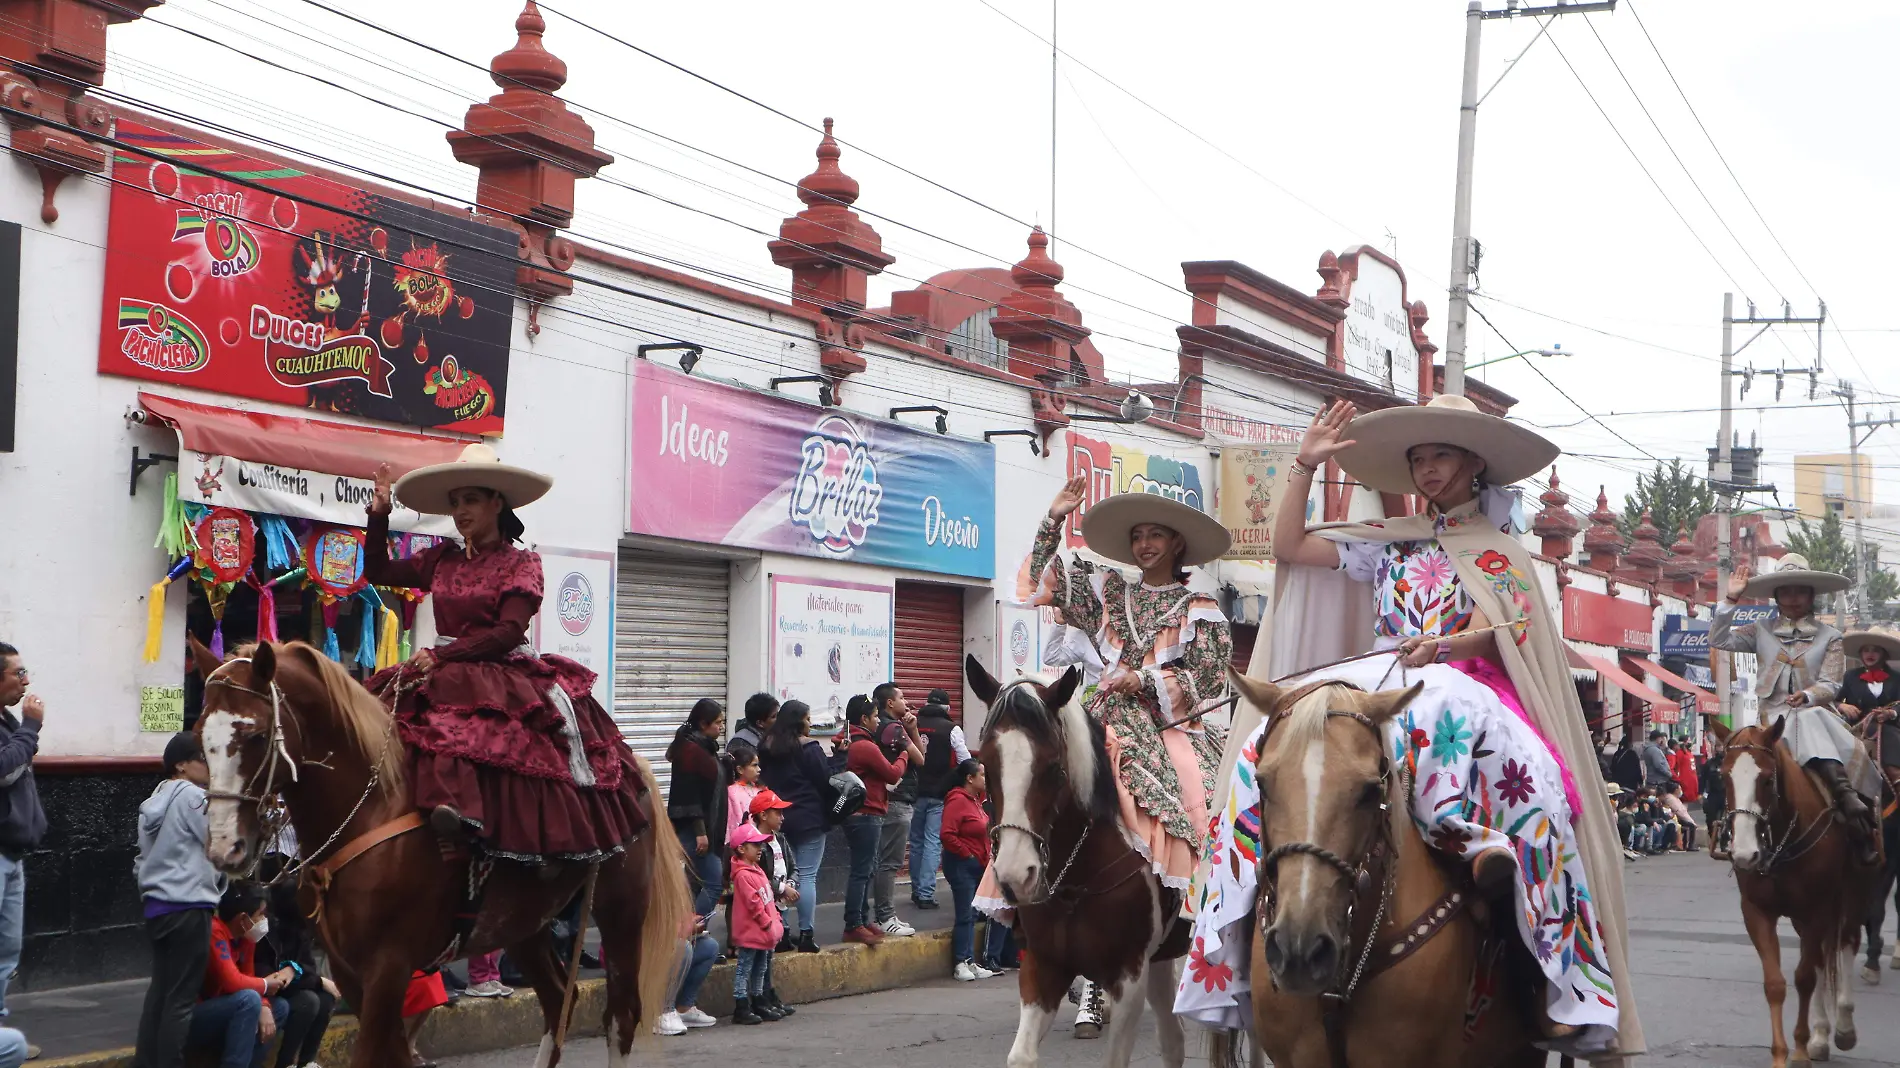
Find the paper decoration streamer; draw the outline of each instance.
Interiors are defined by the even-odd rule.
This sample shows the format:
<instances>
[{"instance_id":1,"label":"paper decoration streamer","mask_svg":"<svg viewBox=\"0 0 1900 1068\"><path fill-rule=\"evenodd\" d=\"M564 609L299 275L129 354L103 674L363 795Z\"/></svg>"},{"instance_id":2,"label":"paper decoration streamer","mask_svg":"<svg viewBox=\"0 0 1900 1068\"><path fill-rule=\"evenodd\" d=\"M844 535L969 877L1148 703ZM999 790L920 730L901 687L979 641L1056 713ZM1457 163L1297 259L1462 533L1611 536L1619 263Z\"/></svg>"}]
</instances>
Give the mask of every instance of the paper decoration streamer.
<instances>
[{"instance_id":1,"label":"paper decoration streamer","mask_svg":"<svg viewBox=\"0 0 1900 1068\"><path fill-rule=\"evenodd\" d=\"M148 592L148 612L146 638L142 659L147 663L155 663L160 659L163 633L165 594L169 586L193 566L193 559L187 555L178 560L163 579L152 586Z\"/></svg>"},{"instance_id":2,"label":"paper decoration streamer","mask_svg":"<svg viewBox=\"0 0 1900 1068\"><path fill-rule=\"evenodd\" d=\"M299 553L297 540L284 519L276 515L262 514L257 517L257 535L264 545L265 563L268 568L274 569L294 567L299 561Z\"/></svg>"},{"instance_id":3,"label":"paper decoration streamer","mask_svg":"<svg viewBox=\"0 0 1900 1068\"><path fill-rule=\"evenodd\" d=\"M161 519L154 546L164 550L168 557L188 556L194 546L191 529L187 520L184 507L178 496L178 484L176 471L166 476L163 492Z\"/></svg>"}]
</instances>

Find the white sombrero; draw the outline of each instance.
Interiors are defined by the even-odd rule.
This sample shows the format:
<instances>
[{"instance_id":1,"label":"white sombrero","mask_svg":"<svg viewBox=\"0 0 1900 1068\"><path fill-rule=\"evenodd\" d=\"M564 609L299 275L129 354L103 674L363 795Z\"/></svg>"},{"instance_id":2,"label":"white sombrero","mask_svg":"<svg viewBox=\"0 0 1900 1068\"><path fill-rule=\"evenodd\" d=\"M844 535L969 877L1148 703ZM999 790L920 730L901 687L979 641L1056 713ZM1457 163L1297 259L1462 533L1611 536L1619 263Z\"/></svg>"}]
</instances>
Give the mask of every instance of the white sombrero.
<instances>
[{"instance_id":1,"label":"white sombrero","mask_svg":"<svg viewBox=\"0 0 1900 1068\"><path fill-rule=\"evenodd\" d=\"M1885 652L1888 660L1900 660L1900 635L1885 632L1864 630L1849 632L1843 636L1844 654L1850 662L1857 661L1862 650L1869 646L1878 647Z\"/></svg>"},{"instance_id":2,"label":"white sombrero","mask_svg":"<svg viewBox=\"0 0 1900 1068\"><path fill-rule=\"evenodd\" d=\"M1131 532L1135 526L1146 523L1164 526L1182 535L1186 543L1185 555L1177 562L1180 567L1196 566L1220 558L1231 546L1231 536L1225 526L1201 510L1156 494L1125 492L1107 498L1089 508L1082 525L1083 536L1090 550L1107 559L1126 564L1136 564L1131 549Z\"/></svg>"},{"instance_id":3,"label":"white sombrero","mask_svg":"<svg viewBox=\"0 0 1900 1068\"><path fill-rule=\"evenodd\" d=\"M1443 443L1463 448L1486 460L1485 483L1506 487L1549 466L1561 453L1560 447L1527 428L1481 412L1467 397L1441 393L1424 405L1412 405L1380 410L1353 418L1343 435L1356 443L1335 456L1340 466L1357 481L1377 491L1401 494L1417 493L1406 451L1421 444Z\"/></svg>"},{"instance_id":4,"label":"white sombrero","mask_svg":"<svg viewBox=\"0 0 1900 1068\"><path fill-rule=\"evenodd\" d=\"M457 488L482 487L498 492L510 508L518 508L539 499L549 491L553 483L551 477L523 468L501 463L493 447L478 441L466 446L456 461L417 468L402 476L394 485L395 496L405 506L424 514L450 514L449 494Z\"/></svg>"},{"instance_id":5,"label":"white sombrero","mask_svg":"<svg viewBox=\"0 0 1900 1068\"><path fill-rule=\"evenodd\" d=\"M1801 554L1789 553L1782 557L1774 571L1753 577L1745 586L1745 596L1765 597L1784 586L1805 586L1813 588L1817 595L1845 590L1853 583L1844 575L1811 569L1807 558Z\"/></svg>"}]
</instances>

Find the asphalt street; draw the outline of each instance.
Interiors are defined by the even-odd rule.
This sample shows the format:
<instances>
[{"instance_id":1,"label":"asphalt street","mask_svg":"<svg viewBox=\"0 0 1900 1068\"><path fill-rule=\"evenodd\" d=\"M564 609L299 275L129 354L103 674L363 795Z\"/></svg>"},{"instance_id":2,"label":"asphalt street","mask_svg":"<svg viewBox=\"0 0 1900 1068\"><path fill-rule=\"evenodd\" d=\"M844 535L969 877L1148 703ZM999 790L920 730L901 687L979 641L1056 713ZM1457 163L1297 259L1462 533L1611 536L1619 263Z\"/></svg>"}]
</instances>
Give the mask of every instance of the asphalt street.
<instances>
[{"instance_id":1,"label":"asphalt street","mask_svg":"<svg viewBox=\"0 0 1900 1068\"><path fill-rule=\"evenodd\" d=\"M1768 1027L1757 959L1742 928L1737 893L1728 868L1699 853L1646 859L1628 865L1632 953L1650 1051L1640 1065L1751 1068L1768 1065ZM660 1041L657 1054L635 1054L639 1061L805 1068L898 1065L908 1068L963 1068L1002 1064L1013 1037L1017 1015L1013 975L972 983L943 980L906 989L805 1005L791 1021L752 1027L719 1026ZM1833 1064L1900 1066L1900 975L1887 973L1878 987L1856 980L1860 1045L1852 1053L1835 1053ZM1043 1048L1043 1062L1056 1067L1099 1064L1105 1044L1072 1038L1072 1010L1065 1010ZM534 1048L449 1059L443 1068L512 1068L533 1064ZM596 1037L577 1037L562 1062L573 1068L606 1068L605 1045ZM1135 1063L1158 1064L1152 1028L1145 1023ZM1792 969L1793 936L1783 924L1784 965ZM1191 1038L1189 1065L1205 1064ZM1786 1026L1792 1031L1793 993L1790 989Z\"/></svg>"}]
</instances>

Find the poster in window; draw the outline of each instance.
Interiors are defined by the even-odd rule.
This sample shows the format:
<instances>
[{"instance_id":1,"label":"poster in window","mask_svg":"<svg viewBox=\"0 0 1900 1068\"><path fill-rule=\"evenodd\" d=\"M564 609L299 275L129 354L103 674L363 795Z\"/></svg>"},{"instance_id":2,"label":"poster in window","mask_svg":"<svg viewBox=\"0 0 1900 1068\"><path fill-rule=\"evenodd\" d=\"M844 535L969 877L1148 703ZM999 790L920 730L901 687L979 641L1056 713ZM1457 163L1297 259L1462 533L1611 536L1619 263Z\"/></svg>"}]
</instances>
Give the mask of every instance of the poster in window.
<instances>
[{"instance_id":1,"label":"poster in window","mask_svg":"<svg viewBox=\"0 0 1900 1068\"><path fill-rule=\"evenodd\" d=\"M802 700L811 706L813 734L833 735L844 725L846 704L853 695L866 694L893 676L894 587L781 576L772 577L771 686L779 701Z\"/></svg>"}]
</instances>

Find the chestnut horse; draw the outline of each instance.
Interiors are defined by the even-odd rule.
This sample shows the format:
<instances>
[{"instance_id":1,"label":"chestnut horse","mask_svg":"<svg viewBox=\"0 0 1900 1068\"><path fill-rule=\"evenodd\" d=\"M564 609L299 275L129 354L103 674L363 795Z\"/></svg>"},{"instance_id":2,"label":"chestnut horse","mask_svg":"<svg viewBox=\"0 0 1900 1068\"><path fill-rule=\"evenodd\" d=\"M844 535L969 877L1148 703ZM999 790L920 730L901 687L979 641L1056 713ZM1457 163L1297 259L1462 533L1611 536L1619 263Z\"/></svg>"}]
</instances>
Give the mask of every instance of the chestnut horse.
<instances>
[{"instance_id":1,"label":"chestnut horse","mask_svg":"<svg viewBox=\"0 0 1900 1068\"><path fill-rule=\"evenodd\" d=\"M1852 976L1866 908L1878 886L1880 867L1855 864L1847 830L1834 815L1828 795L1812 780L1781 741L1786 718L1777 718L1770 727L1748 726L1732 732L1715 723L1711 727L1726 749L1722 769L1728 801L1731 837L1730 856L1740 894L1743 919L1762 966L1771 1027L1771 1054L1774 1068L1789 1064L1789 1046L1783 1030L1782 1011L1787 985L1780 967L1779 918L1790 917L1801 944L1795 975L1798 1004L1794 1035L1796 1064L1828 1059L1831 1045L1846 1052L1857 1044ZM1810 1027L1811 1006L1816 1019Z\"/></svg>"},{"instance_id":2,"label":"chestnut horse","mask_svg":"<svg viewBox=\"0 0 1900 1068\"><path fill-rule=\"evenodd\" d=\"M1255 769L1261 794L1260 889L1250 966L1255 1039L1277 1068L1466 1068L1544 1065L1547 1054L1536 1047L1528 992L1539 988L1529 975L1515 976L1511 942L1518 938L1508 907L1494 910L1472 897L1468 876L1431 852L1410 816L1409 774L1393 759L1388 727L1421 688L1370 693L1333 681L1286 689L1230 672L1234 684L1267 718ZM1497 991L1488 1009L1468 1021L1475 981ZM1231 1061L1232 1049L1221 1048L1219 1060Z\"/></svg>"},{"instance_id":3,"label":"chestnut horse","mask_svg":"<svg viewBox=\"0 0 1900 1068\"><path fill-rule=\"evenodd\" d=\"M210 767L209 851L216 866L231 874L249 871L266 843L258 802L280 795L310 867L303 869L300 901L313 914L342 994L360 1015L352 1068L387 1068L410 1063L400 1009L412 973L435 962L454 939L453 921L471 876L469 862L447 863L430 831L417 820L402 775L404 761L388 710L337 663L306 643L259 643L250 657L221 662L193 638L191 653L207 684L197 727ZM672 833L648 833L600 865L593 902L607 975L606 1033L611 1067L627 1065L633 1042L658 1015L675 960L678 932L689 907L681 849ZM506 948L538 995L546 1026L536 1066L550 1068L560 1059L555 1041L567 982L546 926L582 889L589 865L569 862L540 871L517 863L496 862L486 883L480 912L459 953L475 955ZM643 760L644 807L655 821L656 784Z\"/></svg>"},{"instance_id":4,"label":"chestnut horse","mask_svg":"<svg viewBox=\"0 0 1900 1068\"><path fill-rule=\"evenodd\" d=\"M1154 1006L1163 1065L1180 1068L1185 1057L1185 1034L1173 1011L1175 976L1171 962L1186 954L1188 928L1178 917L1182 892L1165 889L1121 825L1113 766L1108 761L1104 729L1077 702L1082 675L1073 667L1053 682L1027 677L999 684L972 655L965 664L970 685L990 709L979 747L995 809L993 875L1016 912L1015 932L1024 951L1019 976L1020 1025L1006 1062L1010 1068L1030 1068L1068 990L1079 975L1101 987L1109 1006L1107 1065L1118 1068L1129 1065L1144 997Z\"/></svg>"}]
</instances>

